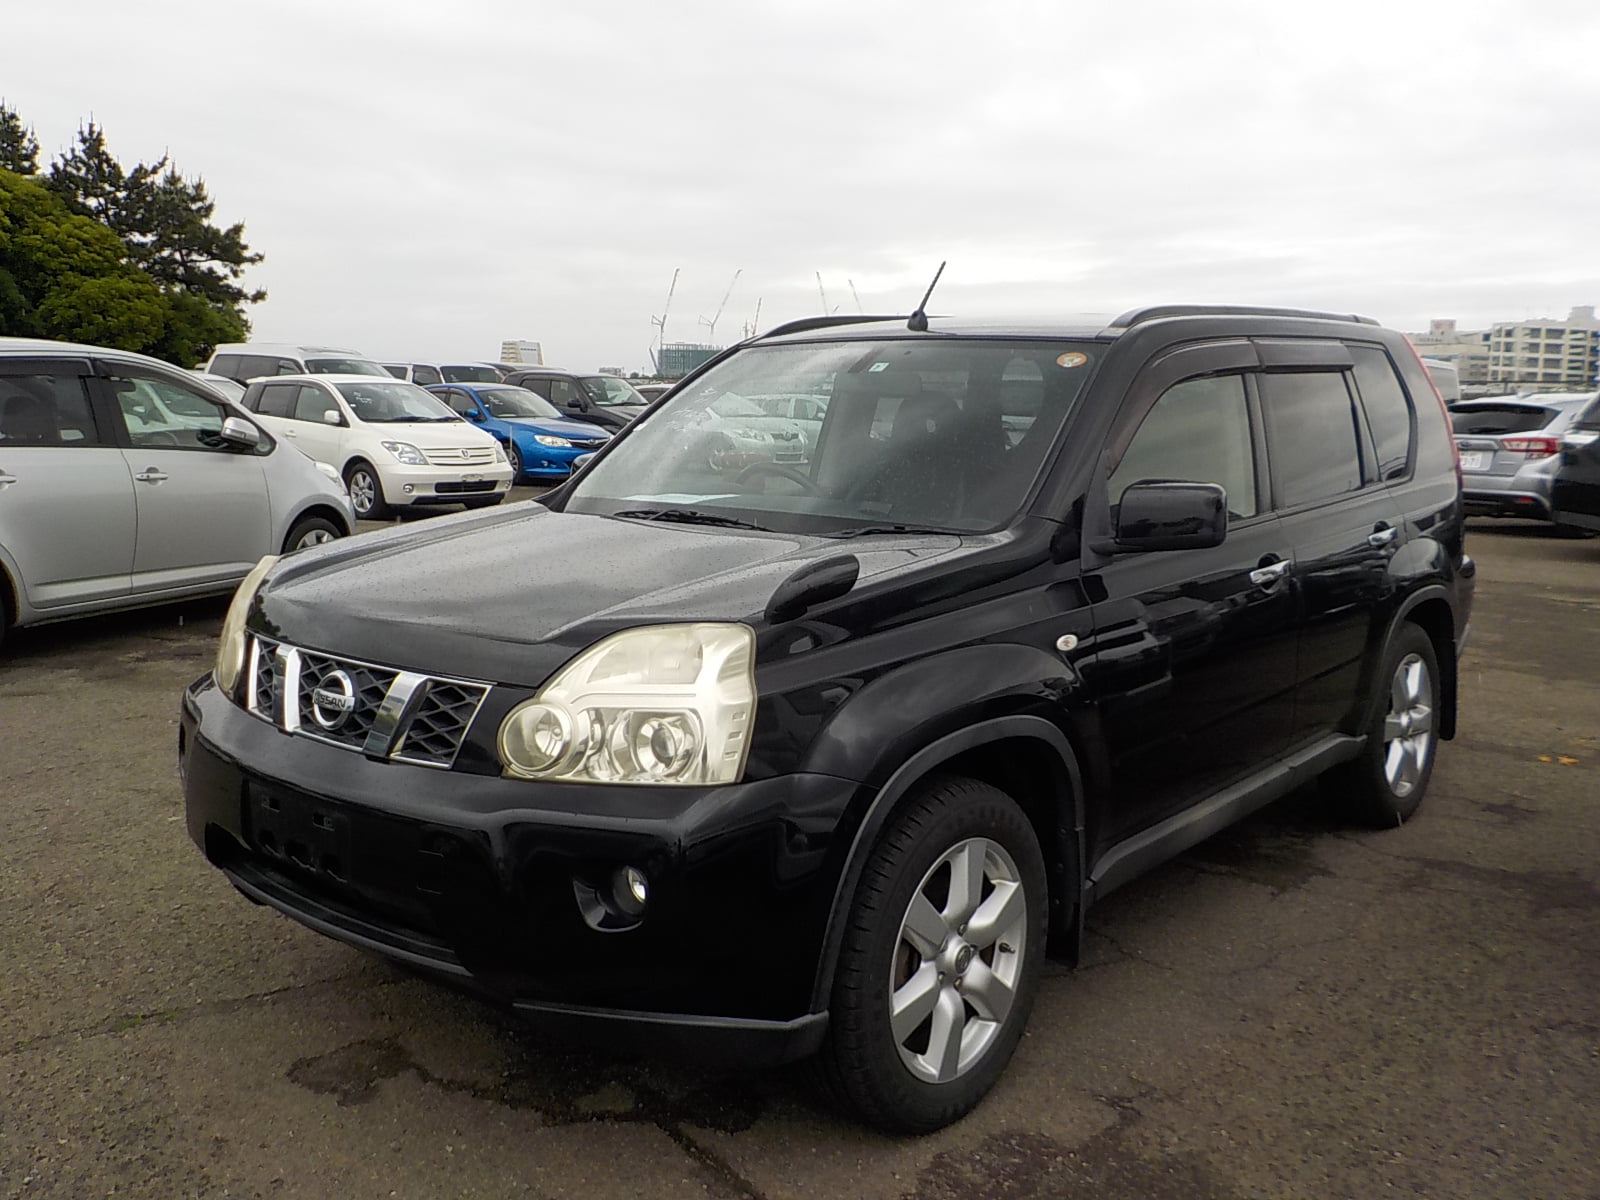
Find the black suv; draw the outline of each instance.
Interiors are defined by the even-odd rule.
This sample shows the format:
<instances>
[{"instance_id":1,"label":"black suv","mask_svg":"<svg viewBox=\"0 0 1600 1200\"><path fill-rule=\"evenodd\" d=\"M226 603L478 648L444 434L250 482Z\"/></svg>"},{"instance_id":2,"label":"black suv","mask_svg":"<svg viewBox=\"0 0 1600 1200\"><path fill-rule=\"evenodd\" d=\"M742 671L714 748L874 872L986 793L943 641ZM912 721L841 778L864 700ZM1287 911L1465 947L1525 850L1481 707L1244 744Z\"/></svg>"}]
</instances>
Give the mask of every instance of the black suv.
<instances>
[{"instance_id":1,"label":"black suv","mask_svg":"<svg viewBox=\"0 0 1600 1200\"><path fill-rule=\"evenodd\" d=\"M588 422L612 430L622 429L643 412L649 401L624 380L615 376L599 374L585 374L547 367L537 367L511 371L502 382L536 392L557 408L563 416Z\"/></svg>"},{"instance_id":2,"label":"black suv","mask_svg":"<svg viewBox=\"0 0 1600 1200\"><path fill-rule=\"evenodd\" d=\"M180 743L190 835L240 891L329 935L473 987L554 1028L655 1048L710 1044L748 1064L819 1054L823 1077L860 1117L888 1130L925 1131L960 1117L992 1086L1021 1038L1046 955L1074 959L1088 906L1118 885L1325 772L1350 819L1384 827L1406 820L1425 794L1439 739L1451 737L1475 572L1464 552L1460 482L1444 407L1405 338L1359 318L1299 311L1162 307L1103 321L996 325L917 317L802 320L732 348L686 381L566 483L537 502L360 537L263 564L237 592L213 671L185 692ZM722 397L778 401L792 392L816 403L821 422L803 466L756 458L730 476L697 450Z\"/></svg>"}]
</instances>

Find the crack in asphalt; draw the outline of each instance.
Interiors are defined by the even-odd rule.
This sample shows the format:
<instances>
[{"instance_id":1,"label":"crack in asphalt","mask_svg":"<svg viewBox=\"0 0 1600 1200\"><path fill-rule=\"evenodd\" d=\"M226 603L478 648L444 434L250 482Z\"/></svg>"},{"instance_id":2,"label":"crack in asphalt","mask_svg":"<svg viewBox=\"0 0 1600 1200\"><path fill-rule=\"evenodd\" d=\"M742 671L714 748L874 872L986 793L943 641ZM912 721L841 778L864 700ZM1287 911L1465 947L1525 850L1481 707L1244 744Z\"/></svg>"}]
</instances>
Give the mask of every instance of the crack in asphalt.
<instances>
[{"instance_id":1,"label":"crack in asphalt","mask_svg":"<svg viewBox=\"0 0 1600 1200\"><path fill-rule=\"evenodd\" d=\"M646 1081L640 1072L617 1071L619 1063L576 1051L546 1051L535 1065L532 1054L523 1050L524 1061L506 1068L499 1082L489 1083L438 1075L416 1060L397 1037L360 1040L325 1053L296 1060L285 1073L291 1081L315 1093L332 1096L340 1107L360 1106L375 1098L383 1081L408 1074L428 1086L515 1111L535 1112L546 1126L559 1127L601 1123L653 1125L708 1175L715 1194L737 1200L767 1200L761 1190L715 1151L694 1138L689 1125L735 1134L751 1127L765 1108L760 1098L737 1078L720 1078L676 1096Z\"/></svg>"}]
</instances>

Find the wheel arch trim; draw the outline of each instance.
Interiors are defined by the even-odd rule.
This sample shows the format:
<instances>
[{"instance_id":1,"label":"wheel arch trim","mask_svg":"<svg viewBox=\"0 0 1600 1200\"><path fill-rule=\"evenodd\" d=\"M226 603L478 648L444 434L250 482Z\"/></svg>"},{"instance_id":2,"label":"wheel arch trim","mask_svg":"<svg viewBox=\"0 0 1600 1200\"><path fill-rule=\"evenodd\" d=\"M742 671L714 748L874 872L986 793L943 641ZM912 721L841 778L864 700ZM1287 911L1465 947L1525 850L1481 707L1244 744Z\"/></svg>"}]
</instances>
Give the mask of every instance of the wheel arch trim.
<instances>
[{"instance_id":1,"label":"wheel arch trim","mask_svg":"<svg viewBox=\"0 0 1600 1200\"><path fill-rule=\"evenodd\" d=\"M1005 740L1028 739L1042 743L1057 756L1067 777L1070 795L1058 811L1056 834L1059 846L1046 849L1047 874L1053 850L1070 858L1064 875L1076 877L1076 891L1068 898L1074 907L1076 925L1081 926L1083 911L1085 806L1082 768L1066 733L1043 717L1020 714L989 719L965 727L934 740L904 760L877 791L856 830L830 904L811 995L810 1012L828 1010L834 977L853 899L871 852L892 814L920 780L966 752Z\"/></svg>"}]
</instances>

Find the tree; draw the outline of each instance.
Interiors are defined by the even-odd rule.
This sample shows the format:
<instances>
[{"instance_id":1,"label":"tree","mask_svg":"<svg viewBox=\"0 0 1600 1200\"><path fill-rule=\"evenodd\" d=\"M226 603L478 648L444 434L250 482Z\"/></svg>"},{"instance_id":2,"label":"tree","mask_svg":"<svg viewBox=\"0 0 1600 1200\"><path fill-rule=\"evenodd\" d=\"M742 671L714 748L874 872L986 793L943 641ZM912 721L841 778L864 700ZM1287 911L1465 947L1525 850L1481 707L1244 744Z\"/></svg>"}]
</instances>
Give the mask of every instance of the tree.
<instances>
[{"instance_id":1,"label":"tree","mask_svg":"<svg viewBox=\"0 0 1600 1200\"><path fill-rule=\"evenodd\" d=\"M0 101L0 168L24 175L37 175L39 146L31 128L24 127L19 116Z\"/></svg>"},{"instance_id":2,"label":"tree","mask_svg":"<svg viewBox=\"0 0 1600 1200\"><path fill-rule=\"evenodd\" d=\"M249 327L234 308L220 307L181 289L163 289L153 277L129 263L124 244L108 227L71 210L39 180L0 169L0 334L64 339L149 353L186 366L202 359L217 342L244 339Z\"/></svg>"}]
</instances>

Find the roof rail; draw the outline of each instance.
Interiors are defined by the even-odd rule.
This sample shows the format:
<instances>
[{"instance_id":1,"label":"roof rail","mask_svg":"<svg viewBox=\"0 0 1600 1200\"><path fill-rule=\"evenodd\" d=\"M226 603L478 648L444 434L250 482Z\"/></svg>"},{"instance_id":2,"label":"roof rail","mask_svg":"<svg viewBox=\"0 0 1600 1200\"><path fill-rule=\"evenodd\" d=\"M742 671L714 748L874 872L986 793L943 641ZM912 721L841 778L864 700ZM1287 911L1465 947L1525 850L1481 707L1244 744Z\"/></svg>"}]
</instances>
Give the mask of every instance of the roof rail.
<instances>
[{"instance_id":1,"label":"roof rail","mask_svg":"<svg viewBox=\"0 0 1600 1200\"><path fill-rule=\"evenodd\" d=\"M753 340L837 326L865 323L894 321L903 323L909 319L908 315L873 315L855 314L851 315L822 315L797 319L782 324L758 334Z\"/></svg>"},{"instance_id":2,"label":"roof rail","mask_svg":"<svg viewBox=\"0 0 1600 1200\"><path fill-rule=\"evenodd\" d=\"M1142 307L1129 310L1113 320L1107 328L1127 328L1150 321L1172 317L1250 315L1327 319L1373 325L1379 324L1375 319L1353 314L1301 309L1258 306L1212 305L1192 305L1174 304Z\"/></svg>"}]
</instances>

